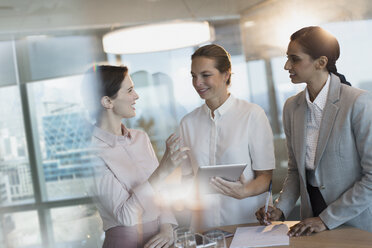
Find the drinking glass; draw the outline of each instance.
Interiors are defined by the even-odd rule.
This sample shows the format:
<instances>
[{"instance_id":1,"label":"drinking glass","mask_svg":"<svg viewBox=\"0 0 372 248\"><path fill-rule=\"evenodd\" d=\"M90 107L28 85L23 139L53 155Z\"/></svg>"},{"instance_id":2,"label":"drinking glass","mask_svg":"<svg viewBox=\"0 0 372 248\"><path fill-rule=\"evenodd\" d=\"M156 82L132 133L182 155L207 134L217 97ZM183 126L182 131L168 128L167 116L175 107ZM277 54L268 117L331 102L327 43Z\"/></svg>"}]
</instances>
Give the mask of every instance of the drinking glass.
<instances>
[{"instance_id":1,"label":"drinking glass","mask_svg":"<svg viewBox=\"0 0 372 248\"><path fill-rule=\"evenodd\" d=\"M221 231L217 230L213 230L215 231L207 232L209 233L205 234L205 241L207 244L204 244L205 248L208 243L210 246L207 247L224 248L226 248L226 243L224 235ZM214 242L214 247L213 245Z\"/></svg>"},{"instance_id":2,"label":"drinking glass","mask_svg":"<svg viewBox=\"0 0 372 248\"><path fill-rule=\"evenodd\" d=\"M175 239L174 247L177 248L196 248L196 244L195 237L193 233L185 233L182 235L180 235L176 238Z\"/></svg>"},{"instance_id":3,"label":"drinking glass","mask_svg":"<svg viewBox=\"0 0 372 248\"><path fill-rule=\"evenodd\" d=\"M185 227L179 227L174 230L174 238L175 242L174 243L174 247L179 248L196 248L196 242L194 234L189 228Z\"/></svg>"},{"instance_id":4,"label":"drinking glass","mask_svg":"<svg viewBox=\"0 0 372 248\"><path fill-rule=\"evenodd\" d=\"M177 239L177 237L185 234L186 233L193 233L193 232L190 228L186 227L176 227L178 228L174 229L174 239Z\"/></svg>"},{"instance_id":5,"label":"drinking glass","mask_svg":"<svg viewBox=\"0 0 372 248\"><path fill-rule=\"evenodd\" d=\"M216 242L208 238L204 235L203 238L203 245L200 247L207 248L216 248L216 244L217 246Z\"/></svg>"}]
</instances>

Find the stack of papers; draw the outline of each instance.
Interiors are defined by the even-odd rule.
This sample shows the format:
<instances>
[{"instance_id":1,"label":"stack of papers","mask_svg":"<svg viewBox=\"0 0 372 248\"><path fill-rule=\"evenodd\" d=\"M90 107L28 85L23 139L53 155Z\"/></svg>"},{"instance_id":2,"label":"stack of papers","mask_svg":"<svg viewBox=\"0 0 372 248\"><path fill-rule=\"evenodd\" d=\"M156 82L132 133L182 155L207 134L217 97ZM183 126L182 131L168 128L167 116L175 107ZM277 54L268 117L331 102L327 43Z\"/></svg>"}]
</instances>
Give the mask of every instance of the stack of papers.
<instances>
[{"instance_id":1,"label":"stack of papers","mask_svg":"<svg viewBox=\"0 0 372 248\"><path fill-rule=\"evenodd\" d=\"M230 248L238 248L259 247L278 246L285 245L289 245L289 237L287 234L288 230L288 226L285 224L273 224L268 226L263 226L241 227L237 228L234 237L230 246Z\"/></svg>"}]
</instances>

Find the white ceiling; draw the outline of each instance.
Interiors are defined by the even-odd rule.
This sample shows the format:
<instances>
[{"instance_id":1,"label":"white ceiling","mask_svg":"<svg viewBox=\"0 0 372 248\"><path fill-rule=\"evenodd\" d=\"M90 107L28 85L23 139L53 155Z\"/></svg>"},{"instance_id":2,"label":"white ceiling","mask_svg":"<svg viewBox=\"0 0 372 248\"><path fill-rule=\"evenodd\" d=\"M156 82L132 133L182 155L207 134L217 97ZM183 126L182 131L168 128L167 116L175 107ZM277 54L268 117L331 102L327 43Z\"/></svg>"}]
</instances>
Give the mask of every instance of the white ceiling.
<instances>
[{"instance_id":1,"label":"white ceiling","mask_svg":"<svg viewBox=\"0 0 372 248\"><path fill-rule=\"evenodd\" d=\"M106 28L124 26L177 19L200 20L213 20L221 18L227 18L238 17L242 11L246 11L259 5L265 2L272 2L278 0L0 0L0 35L32 33L40 33L59 30L73 30L97 28Z\"/></svg>"},{"instance_id":2,"label":"white ceiling","mask_svg":"<svg viewBox=\"0 0 372 248\"><path fill-rule=\"evenodd\" d=\"M247 59L252 59L275 56L277 54L282 54L287 44L289 35L301 27L309 25L319 25L323 23L368 19L372 19L372 0L235 0L0 0L0 40L6 40L10 37L21 38L28 35L48 34L59 35L80 34L93 32L97 35L106 33L108 29L114 29L120 27L173 20L205 20L212 21L213 26L220 24L227 25L226 28L219 28L221 37L225 43L233 43L230 47L231 52L236 47L240 47L242 42ZM225 19L230 19L234 23L230 25ZM253 22L252 26L244 25Z\"/></svg>"}]
</instances>

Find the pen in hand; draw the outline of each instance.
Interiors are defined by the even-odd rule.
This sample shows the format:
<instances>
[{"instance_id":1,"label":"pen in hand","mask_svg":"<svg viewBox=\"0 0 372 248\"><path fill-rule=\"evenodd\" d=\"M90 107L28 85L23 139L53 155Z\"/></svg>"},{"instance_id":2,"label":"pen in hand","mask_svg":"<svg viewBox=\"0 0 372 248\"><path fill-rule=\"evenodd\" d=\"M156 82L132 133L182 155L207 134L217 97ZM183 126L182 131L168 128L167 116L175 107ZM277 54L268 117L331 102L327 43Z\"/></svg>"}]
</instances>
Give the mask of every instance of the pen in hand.
<instances>
[{"instance_id":1,"label":"pen in hand","mask_svg":"<svg viewBox=\"0 0 372 248\"><path fill-rule=\"evenodd\" d=\"M267 219L267 213L270 199L272 191L272 180L270 180L269 189L267 195L265 206L265 219ZM269 225L269 222L268 223Z\"/></svg>"}]
</instances>

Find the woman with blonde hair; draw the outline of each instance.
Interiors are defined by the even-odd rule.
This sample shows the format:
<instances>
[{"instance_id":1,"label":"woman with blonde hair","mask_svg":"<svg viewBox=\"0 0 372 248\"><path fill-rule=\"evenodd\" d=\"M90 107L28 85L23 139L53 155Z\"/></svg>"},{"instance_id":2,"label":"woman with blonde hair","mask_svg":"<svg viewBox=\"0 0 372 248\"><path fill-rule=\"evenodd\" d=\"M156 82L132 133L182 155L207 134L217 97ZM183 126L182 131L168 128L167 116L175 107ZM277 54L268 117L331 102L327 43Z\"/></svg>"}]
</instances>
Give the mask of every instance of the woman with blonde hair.
<instances>
[{"instance_id":1,"label":"woman with blonde hair","mask_svg":"<svg viewBox=\"0 0 372 248\"><path fill-rule=\"evenodd\" d=\"M189 178L196 174L199 166L206 165L237 164L248 164L239 181L233 182L227 181L219 177L214 178L209 182L219 194L206 194L201 196L203 210L200 217L193 216L193 223L200 224L204 227L211 227L238 224L242 223L255 222L255 210L265 202L264 192L268 189L272 175L272 171L275 167L275 163L272 131L269 122L263 109L257 105L235 97L228 91L231 84L231 62L230 55L223 47L214 44L201 47L195 51L191 58L191 71L193 87L205 103L184 117L180 125L180 132L183 144L191 149L190 158L183 163L183 178Z\"/></svg>"}]
</instances>

